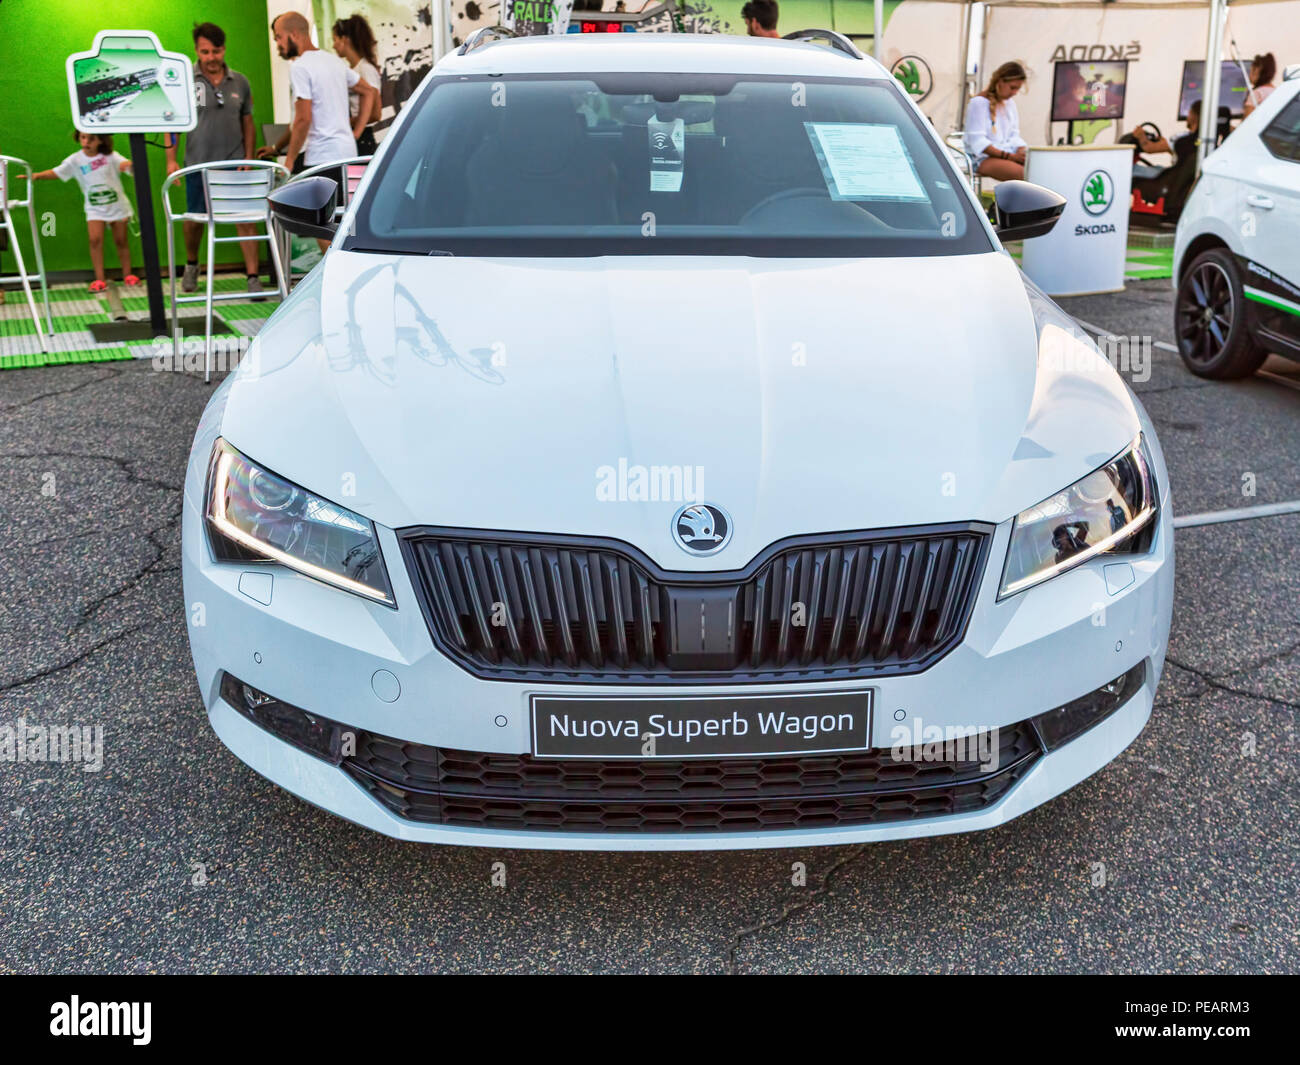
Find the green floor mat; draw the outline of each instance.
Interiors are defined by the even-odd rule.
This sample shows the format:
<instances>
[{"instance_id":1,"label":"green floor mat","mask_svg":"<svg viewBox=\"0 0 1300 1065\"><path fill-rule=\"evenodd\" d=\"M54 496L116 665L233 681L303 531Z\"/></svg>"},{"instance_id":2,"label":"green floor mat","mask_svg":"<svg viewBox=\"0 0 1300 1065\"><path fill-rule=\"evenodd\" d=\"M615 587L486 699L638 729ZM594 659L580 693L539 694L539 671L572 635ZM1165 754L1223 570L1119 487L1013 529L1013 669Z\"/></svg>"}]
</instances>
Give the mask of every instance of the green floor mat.
<instances>
[{"instance_id":1,"label":"green floor mat","mask_svg":"<svg viewBox=\"0 0 1300 1065\"><path fill-rule=\"evenodd\" d=\"M126 344L113 347L105 347L86 350L18 353L14 354L0 352L0 370L80 363L128 360L136 357Z\"/></svg>"},{"instance_id":2,"label":"green floor mat","mask_svg":"<svg viewBox=\"0 0 1300 1065\"><path fill-rule=\"evenodd\" d=\"M1170 278L1173 273L1173 249L1143 247L1130 245L1126 250L1125 279L1131 281ZM1008 252L1018 264L1022 261L1023 245L1019 242L1009 242L1006 246Z\"/></svg>"},{"instance_id":3,"label":"green floor mat","mask_svg":"<svg viewBox=\"0 0 1300 1065\"><path fill-rule=\"evenodd\" d=\"M154 350L154 340L95 342L89 326L112 322L109 305L104 295L91 295L84 283L52 285L49 291L54 335L48 340L54 351L41 352L37 328L28 313L21 290L6 289L6 303L0 317L0 370L150 357ZM272 288L263 300L233 300L214 303L214 316L229 323L250 321L251 326L214 333L214 336L246 336L255 331L257 324L271 315L280 303L278 293ZM147 317L148 299L142 287L129 289L115 283L123 310L137 321ZM215 278L214 291L246 293L246 279L241 275L226 275ZM193 302L182 307L188 337L197 317L201 336L204 305ZM43 312L41 293L34 291L39 310ZM80 303L77 313L67 313ZM42 312L41 323L43 331L45 320ZM15 305L22 309L14 314Z\"/></svg>"}]
</instances>

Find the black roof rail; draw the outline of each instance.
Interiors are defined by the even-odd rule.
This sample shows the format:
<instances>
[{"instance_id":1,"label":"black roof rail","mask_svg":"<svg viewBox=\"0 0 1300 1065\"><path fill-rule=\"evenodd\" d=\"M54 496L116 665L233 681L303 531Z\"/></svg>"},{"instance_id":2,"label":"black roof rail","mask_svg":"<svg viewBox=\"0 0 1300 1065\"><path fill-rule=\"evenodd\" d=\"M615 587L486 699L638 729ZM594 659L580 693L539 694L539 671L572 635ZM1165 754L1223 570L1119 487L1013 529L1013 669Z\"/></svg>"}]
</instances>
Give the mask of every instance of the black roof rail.
<instances>
[{"instance_id":1,"label":"black roof rail","mask_svg":"<svg viewBox=\"0 0 1300 1065\"><path fill-rule=\"evenodd\" d=\"M457 55L464 55L473 50L496 40L513 38L518 35L510 28L498 25L494 26L483 27L473 32L457 50Z\"/></svg>"},{"instance_id":2,"label":"black roof rail","mask_svg":"<svg viewBox=\"0 0 1300 1065\"><path fill-rule=\"evenodd\" d=\"M835 31L821 28L811 28L797 31L784 35L783 39L795 41L815 41L819 40L827 42L832 48L840 51L852 58L860 60L866 58L847 37Z\"/></svg>"}]
</instances>

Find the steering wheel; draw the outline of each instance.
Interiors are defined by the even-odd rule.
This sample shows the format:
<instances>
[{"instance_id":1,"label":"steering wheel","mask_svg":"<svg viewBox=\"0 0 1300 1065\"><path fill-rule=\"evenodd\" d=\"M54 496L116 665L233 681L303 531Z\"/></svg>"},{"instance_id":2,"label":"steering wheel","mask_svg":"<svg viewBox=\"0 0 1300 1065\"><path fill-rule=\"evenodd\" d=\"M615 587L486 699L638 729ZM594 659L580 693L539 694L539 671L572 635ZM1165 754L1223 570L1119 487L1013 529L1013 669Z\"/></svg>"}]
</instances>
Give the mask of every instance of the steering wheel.
<instances>
[{"instance_id":1,"label":"steering wheel","mask_svg":"<svg viewBox=\"0 0 1300 1065\"><path fill-rule=\"evenodd\" d=\"M1163 138L1160 128L1154 122L1142 122L1139 127L1145 132L1151 140L1159 140Z\"/></svg>"},{"instance_id":2,"label":"steering wheel","mask_svg":"<svg viewBox=\"0 0 1300 1065\"><path fill-rule=\"evenodd\" d=\"M826 190L812 187L795 187L781 190L766 197L746 211L741 220L742 225L748 224L752 217L771 205L794 199L810 199L825 200L827 196Z\"/></svg>"}]
</instances>

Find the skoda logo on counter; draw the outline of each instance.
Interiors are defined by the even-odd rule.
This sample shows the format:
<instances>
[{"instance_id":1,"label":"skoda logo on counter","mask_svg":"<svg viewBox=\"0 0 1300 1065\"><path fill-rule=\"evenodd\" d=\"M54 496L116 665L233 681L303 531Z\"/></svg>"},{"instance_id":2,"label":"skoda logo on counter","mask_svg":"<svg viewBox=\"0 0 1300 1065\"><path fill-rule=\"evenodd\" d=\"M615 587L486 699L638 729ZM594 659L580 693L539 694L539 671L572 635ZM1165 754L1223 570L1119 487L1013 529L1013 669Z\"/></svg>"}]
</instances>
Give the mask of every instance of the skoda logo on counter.
<instances>
[{"instance_id":1,"label":"skoda logo on counter","mask_svg":"<svg viewBox=\"0 0 1300 1065\"><path fill-rule=\"evenodd\" d=\"M699 503L687 505L676 512L672 526L675 538L679 546L689 553L697 555L710 555L721 551L731 539L732 525L729 515L721 508L715 505Z\"/></svg>"},{"instance_id":2,"label":"skoda logo on counter","mask_svg":"<svg viewBox=\"0 0 1300 1065\"><path fill-rule=\"evenodd\" d=\"M1085 179L1081 191L1082 206L1089 215L1098 216L1105 213L1111 205L1114 198L1114 182L1108 172L1101 169L1093 170Z\"/></svg>"}]
</instances>

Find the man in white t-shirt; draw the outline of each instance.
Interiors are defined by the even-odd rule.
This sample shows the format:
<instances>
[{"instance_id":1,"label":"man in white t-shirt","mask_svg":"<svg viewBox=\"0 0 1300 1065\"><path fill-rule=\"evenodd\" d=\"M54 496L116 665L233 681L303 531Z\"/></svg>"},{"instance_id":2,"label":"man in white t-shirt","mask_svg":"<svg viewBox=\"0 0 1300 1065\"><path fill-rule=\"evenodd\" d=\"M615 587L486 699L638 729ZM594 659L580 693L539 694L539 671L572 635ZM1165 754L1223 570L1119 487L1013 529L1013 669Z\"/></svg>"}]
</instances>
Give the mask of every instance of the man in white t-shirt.
<instances>
[{"instance_id":1,"label":"man in white t-shirt","mask_svg":"<svg viewBox=\"0 0 1300 1065\"><path fill-rule=\"evenodd\" d=\"M272 155L282 148L286 151L285 165L292 171L353 157L379 92L339 57L323 51L311 42L309 24L304 16L296 12L287 12L274 19L272 30L280 57L293 61L290 71L290 81L293 98L293 116L286 144L264 147L258 155ZM361 100L358 118L353 122L349 112L349 90L354 88Z\"/></svg>"}]
</instances>

